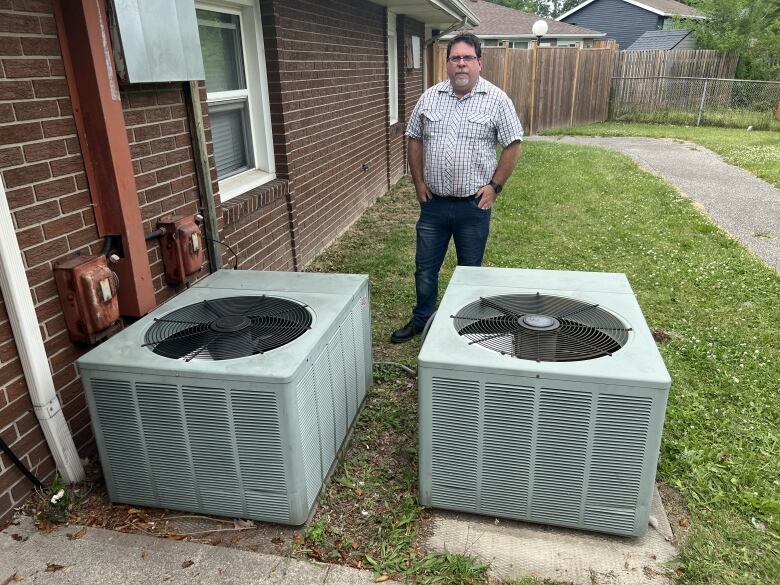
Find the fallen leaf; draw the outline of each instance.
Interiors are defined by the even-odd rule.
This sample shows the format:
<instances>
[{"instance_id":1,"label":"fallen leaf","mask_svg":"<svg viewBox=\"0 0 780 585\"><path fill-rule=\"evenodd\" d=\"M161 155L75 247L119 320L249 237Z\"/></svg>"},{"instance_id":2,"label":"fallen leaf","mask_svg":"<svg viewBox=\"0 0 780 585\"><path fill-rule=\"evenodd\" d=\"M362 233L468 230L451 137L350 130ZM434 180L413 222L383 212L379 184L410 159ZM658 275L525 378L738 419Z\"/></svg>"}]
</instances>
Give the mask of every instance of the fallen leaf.
<instances>
[{"instance_id":1,"label":"fallen leaf","mask_svg":"<svg viewBox=\"0 0 780 585\"><path fill-rule=\"evenodd\" d=\"M61 565L53 563L47 563L47 568L46 566L45 572L56 572L64 569L66 567L63 565Z\"/></svg>"},{"instance_id":2,"label":"fallen leaf","mask_svg":"<svg viewBox=\"0 0 780 585\"><path fill-rule=\"evenodd\" d=\"M240 541L241 540L241 536L237 534L232 536L231 535L230 542L234 544Z\"/></svg>"},{"instance_id":3,"label":"fallen leaf","mask_svg":"<svg viewBox=\"0 0 780 585\"><path fill-rule=\"evenodd\" d=\"M14 573L14 575L12 577L14 582L19 582L24 580L24 577L21 576L16 573Z\"/></svg>"},{"instance_id":4,"label":"fallen leaf","mask_svg":"<svg viewBox=\"0 0 780 585\"><path fill-rule=\"evenodd\" d=\"M281 537L278 536L270 540L273 544L280 545L284 543L284 539Z\"/></svg>"},{"instance_id":5,"label":"fallen leaf","mask_svg":"<svg viewBox=\"0 0 780 585\"><path fill-rule=\"evenodd\" d=\"M7 578L1 582L0 581L0 585L9 585L11 582L18 581L22 580L24 578L20 577L17 573L14 573L14 574Z\"/></svg>"},{"instance_id":6,"label":"fallen leaf","mask_svg":"<svg viewBox=\"0 0 780 585\"><path fill-rule=\"evenodd\" d=\"M149 551L143 550L141 554L142 561L143 560L147 560L149 555L148 556L148 552Z\"/></svg>"},{"instance_id":7,"label":"fallen leaf","mask_svg":"<svg viewBox=\"0 0 780 585\"><path fill-rule=\"evenodd\" d=\"M688 522L687 518L683 517L679 519L678 524L679 526L684 527L688 526Z\"/></svg>"},{"instance_id":8,"label":"fallen leaf","mask_svg":"<svg viewBox=\"0 0 780 585\"><path fill-rule=\"evenodd\" d=\"M87 529L86 527L82 527L81 529L74 533L68 533L67 535L68 539L73 540L77 540L82 538L86 535Z\"/></svg>"},{"instance_id":9,"label":"fallen leaf","mask_svg":"<svg viewBox=\"0 0 780 585\"><path fill-rule=\"evenodd\" d=\"M12 539L19 542L23 542L27 540L28 540L29 537L25 537L21 535L14 533L11 534Z\"/></svg>"},{"instance_id":10,"label":"fallen leaf","mask_svg":"<svg viewBox=\"0 0 780 585\"><path fill-rule=\"evenodd\" d=\"M389 576L385 574L380 576L375 579L375 582L384 582L389 580L390 578Z\"/></svg>"},{"instance_id":11,"label":"fallen leaf","mask_svg":"<svg viewBox=\"0 0 780 585\"><path fill-rule=\"evenodd\" d=\"M357 496L359 497L363 496L364 492L364 490L360 488L357 488L355 491Z\"/></svg>"},{"instance_id":12,"label":"fallen leaf","mask_svg":"<svg viewBox=\"0 0 780 585\"><path fill-rule=\"evenodd\" d=\"M223 539L221 537L217 536L213 536L210 541L212 545L216 546L222 543L223 541Z\"/></svg>"},{"instance_id":13,"label":"fallen leaf","mask_svg":"<svg viewBox=\"0 0 780 585\"><path fill-rule=\"evenodd\" d=\"M194 561L190 560L187 560L183 561L181 566L183 570L184 569L185 569L193 565L194 565Z\"/></svg>"},{"instance_id":14,"label":"fallen leaf","mask_svg":"<svg viewBox=\"0 0 780 585\"><path fill-rule=\"evenodd\" d=\"M235 529L243 529L252 528L256 526L256 525L253 521L249 520L233 519Z\"/></svg>"}]
</instances>

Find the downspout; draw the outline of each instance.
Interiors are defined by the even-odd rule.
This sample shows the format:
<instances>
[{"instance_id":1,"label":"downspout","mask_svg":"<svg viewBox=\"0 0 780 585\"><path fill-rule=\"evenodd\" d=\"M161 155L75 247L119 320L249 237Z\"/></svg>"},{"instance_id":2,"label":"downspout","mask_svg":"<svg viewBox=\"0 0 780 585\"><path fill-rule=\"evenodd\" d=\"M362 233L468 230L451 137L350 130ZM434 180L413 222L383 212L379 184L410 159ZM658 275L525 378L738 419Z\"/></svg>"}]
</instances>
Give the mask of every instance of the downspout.
<instances>
[{"instance_id":1,"label":"downspout","mask_svg":"<svg viewBox=\"0 0 780 585\"><path fill-rule=\"evenodd\" d=\"M0 286L29 392L36 416L60 474L65 482L74 483L84 479L84 472L71 434L64 417L56 392L24 267L2 181L0 181Z\"/></svg>"}]
</instances>

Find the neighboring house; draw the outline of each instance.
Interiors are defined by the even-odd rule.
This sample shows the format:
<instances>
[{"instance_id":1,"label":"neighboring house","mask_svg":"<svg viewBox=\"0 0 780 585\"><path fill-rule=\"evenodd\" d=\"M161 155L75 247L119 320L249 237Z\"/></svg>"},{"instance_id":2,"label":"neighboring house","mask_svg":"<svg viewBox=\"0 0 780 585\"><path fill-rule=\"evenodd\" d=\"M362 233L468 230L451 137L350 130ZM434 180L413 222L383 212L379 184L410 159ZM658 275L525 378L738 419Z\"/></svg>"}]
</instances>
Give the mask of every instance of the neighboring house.
<instances>
[{"instance_id":1,"label":"neighboring house","mask_svg":"<svg viewBox=\"0 0 780 585\"><path fill-rule=\"evenodd\" d=\"M331 0L210 0L195 4L141 0L18 0L0 3L0 229L0 280L8 296L0 305L0 438L40 480L52 478L59 449L39 425L40 417L64 415L63 433L82 457L96 452L89 417L75 360L90 348L71 342L53 274L56 263L80 253L97 255L106 249L122 250L114 269L119 279L118 304L127 324L182 290L166 284L159 240L153 237L159 218L169 214L191 215L210 208L215 210L215 223L205 223L206 236L231 246L240 269L300 270L344 231L406 172L404 126L424 86L424 43L431 30L478 20L461 0ZM31 493L31 484L4 453L0 452L0 522ZM204 265L204 275L221 262L231 267L235 257L224 247ZM57 391L52 401L32 406L31 391L44 385ZM26 343L41 348L41 358L30 366ZM18 297L36 314L25 320L14 300ZM181 43L179 51L168 50L174 40Z\"/></svg>"},{"instance_id":2,"label":"neighboring house","mask_svg":"<svg viewBox=\"0 0 780 585\"><path fill-rule=\"evenodd\" d=\"M559 16L556 20L570 24L591 28L605 32L607 38L617 40L620 49L626 49L647 31L666 30L675 28L674 17L680 17L687 19L701 19L706 18L694 8L673 0L588 0L569 11Z\"/></svg>"},{"instance_id":3,"label":"neighboring house","mask_svg":"<svg viewBox=\"0 0 780 585\"><path fill-rule=\"evenodd\" d=\"M503 6L484 0L467 0L466 5L479 18L479 25L474 27L462 27L461 30L471 32L479 37L485 47L497 46L506 44L511 48L528 48L536 38L532 32L532 25L539 20L545 20L548 25L548 31L541 41L541 46L578 47L591 47L593 40L604 38L604 33L591 29L559 22ZM443 42L451 38L457 33L450 33L442 37Z\"/></svg>"},{"instance_id":4,"label":"neighboring house","mask_svg":"<svg viewBox=\"0 0 780 585\"><path fill-rule=\"evenodd\" d=\"M649 31L640 36L634 43L624 50L673 50L696 49L697 45L692 30L688 29L678 29L674 30L663 30Z\"/></svg>"}]
</instances>

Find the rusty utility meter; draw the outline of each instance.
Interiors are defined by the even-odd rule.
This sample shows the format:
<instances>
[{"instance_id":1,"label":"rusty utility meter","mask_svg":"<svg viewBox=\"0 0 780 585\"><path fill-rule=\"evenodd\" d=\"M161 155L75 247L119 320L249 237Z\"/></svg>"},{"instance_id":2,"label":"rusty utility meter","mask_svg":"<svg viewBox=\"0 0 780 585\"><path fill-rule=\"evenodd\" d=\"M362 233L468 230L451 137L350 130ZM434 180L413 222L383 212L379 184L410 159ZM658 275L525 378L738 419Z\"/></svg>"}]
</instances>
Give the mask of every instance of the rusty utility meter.
<instances>
[{"instance_id":1,"label":"rusty utility meter","mask_svg":"<svg viewBox=\"0 0 780 585\"><path fill-rule=\"evenodd\" d=\"M160 237L166 280L167 284L180 284L186 282L187 277L201 270L204 261L203 240L201 232L194 215L188 216L180 216L168 215L160 218L156 228L164 233Z\"/></svg>"},{"instance_id":2,"label":"rusty utility meter","mask_svg":"<svg viewBox=\"0 0 780 585\"><path fill-rule=\"evenodd\" d=\"M105 256L77 256L64 261L55 266L54 275L70 338L75 342L93 344L100 340L113 334L122 328L117 297L117 287L115 276L108 266Z\"/></svg>"}]
</instances>

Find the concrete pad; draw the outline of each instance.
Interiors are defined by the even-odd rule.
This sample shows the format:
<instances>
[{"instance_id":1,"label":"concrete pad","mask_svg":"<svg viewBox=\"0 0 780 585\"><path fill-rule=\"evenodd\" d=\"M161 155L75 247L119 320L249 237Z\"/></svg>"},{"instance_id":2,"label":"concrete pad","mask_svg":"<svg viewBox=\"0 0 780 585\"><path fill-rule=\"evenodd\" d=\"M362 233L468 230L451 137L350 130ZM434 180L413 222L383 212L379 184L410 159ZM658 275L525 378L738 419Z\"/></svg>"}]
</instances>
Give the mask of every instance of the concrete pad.
<instances>
[{"instance_id":1,"label":"concrete pad","mask_svg":"<svg viewBox=\"0 0 780 585\"><path fill-rule=\"evenodd\" d=\"M16 574L23 579L22 583L49 583L81 585L172 583L205 583L267 585L352 585L374 583L371 572L234 549L92 528L87 528L84 536L73 540L67 536L78 533L80 526L61 527L49 534L40 533L29 518L23 518L18 525L12 525L0 533L0 583Z\"/></svg>"},{"instance_id":2,"label":"concrete pad","mask_svg":"<svg viewBox=\"0 0 780 585\"><path fill-rule=\"evenodd\" d=\"M433 533L427 541L427 548L432 551L467 554L489 564L491 573L501 579L516 579L532 577L582 585L665 585L672 582L663 564L676 557L676 550L672 542L672 532L657 488L654 492L651 513L651 523L645 536L636 539L497 519L439 511L435 512Z\"/></svg>"}]
</instances>

